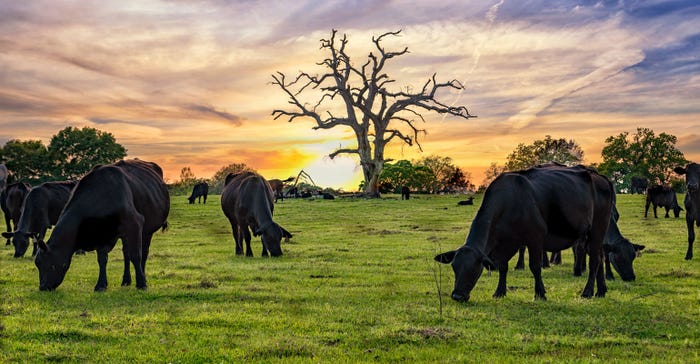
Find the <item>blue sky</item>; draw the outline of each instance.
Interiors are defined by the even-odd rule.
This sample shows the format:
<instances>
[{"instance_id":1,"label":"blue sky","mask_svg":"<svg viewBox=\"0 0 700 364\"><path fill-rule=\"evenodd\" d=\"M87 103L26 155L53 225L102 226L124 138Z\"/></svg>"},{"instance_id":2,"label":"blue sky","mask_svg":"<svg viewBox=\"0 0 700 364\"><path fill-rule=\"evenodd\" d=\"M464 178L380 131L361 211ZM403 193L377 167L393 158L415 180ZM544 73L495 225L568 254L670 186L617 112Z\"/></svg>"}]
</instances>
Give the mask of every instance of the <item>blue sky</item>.
<instances>
[{"instance_id":1,"label":"blue sky","mask_svg":"<svg viewBox=\"0 0 700 364\"><path fill-rule=\"evenodd\" d=\"M605 137L646 127L678 136L678 148L691 160L700 161L700 3L692 1L233 1L220 0L118 1L0 1L0 144L12 139L47 139L67 125L90 126L113 133L131 156L154 161L162 165L169 180L177 180L181 167L190 167L198 177L210 177L220 166L243 161L270 178L283 178L304 169L320 184L350 188L360 176L356 160L347 158L331 161L323 157L337 147L352 145L351 135L344 130L313 131L311 121L273 121L271 110L288 107L284 94L269 82L277 70L291 77L300 71L319 72L315 63L325 58L318 45L334 28L350 37L349 51L357 63L363 63L372 46L371 36L400 29L401 36L387 42L387 47L410 48L408 54L394 60L388 70L399 88L420 86L435 72L439 80L459 79L467 86L463 92L442 95L448 102L466 105L478 119L456 120L426 113L428 135L422 139L423 151L398 145L389 150L388 158L413 159L432 154L452 157L456 164L470 172L478 185L483 171L493 161L501 164L518 143L529 143L546 135L576 140L583 148L586 162L598 162Z\"/></svg>"}]
</instances>

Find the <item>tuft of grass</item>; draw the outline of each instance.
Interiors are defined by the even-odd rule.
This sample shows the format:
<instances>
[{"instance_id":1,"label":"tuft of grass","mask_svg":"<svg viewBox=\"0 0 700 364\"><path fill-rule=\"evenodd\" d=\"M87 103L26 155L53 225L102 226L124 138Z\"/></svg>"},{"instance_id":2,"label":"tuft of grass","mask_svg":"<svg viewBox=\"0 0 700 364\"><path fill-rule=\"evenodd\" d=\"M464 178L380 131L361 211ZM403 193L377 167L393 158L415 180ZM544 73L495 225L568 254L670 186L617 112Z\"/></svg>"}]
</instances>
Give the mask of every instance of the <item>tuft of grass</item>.
<instances>
[{"instance_id":1,"label":"tuft of grass","mask_svg":"<svg viewBox=\"0 0 700 364\"><path fill-rule=\"evenodd\" d=\"M118 245L110 256L107 292L92 292L98 274L95 252L75 257L63 283L55 292L38 292L38 274L30 257L13 259L11 247L0 248L0 362L98 362L102 363L203 362L519 362L524 363L613 361L622 362L700 362L699 259L684 261L687 237L684 218L643 218L644 199L637 195L618 195L619 229L629 240L647 247L635 262L636 282L611 281L605 299L582 299L580 295L586 277L573 277L571 252L564 252L563 264L543 271L548 301L534 301L534 284L530 271L509 271L507 298L492 299L498 280L498 272L484 272L465 305L449 298L455 280L451 269L433 261L433 255L462 245L482 197L477 195L474 206L456 206L461 196L420 196L404 202L393 196L384 199L288 200L275 205L275 220L294 234L292 241L282 244L283 257L262 259L260 238L253 239L254 258L236 256L230 226L221 211L218 196L211 196L206 205L189 205L185 196L173 196L168 231L155 234L146 270L149 287L145 291L119 286L124 262Z\"/></svg>"}]
</instances>

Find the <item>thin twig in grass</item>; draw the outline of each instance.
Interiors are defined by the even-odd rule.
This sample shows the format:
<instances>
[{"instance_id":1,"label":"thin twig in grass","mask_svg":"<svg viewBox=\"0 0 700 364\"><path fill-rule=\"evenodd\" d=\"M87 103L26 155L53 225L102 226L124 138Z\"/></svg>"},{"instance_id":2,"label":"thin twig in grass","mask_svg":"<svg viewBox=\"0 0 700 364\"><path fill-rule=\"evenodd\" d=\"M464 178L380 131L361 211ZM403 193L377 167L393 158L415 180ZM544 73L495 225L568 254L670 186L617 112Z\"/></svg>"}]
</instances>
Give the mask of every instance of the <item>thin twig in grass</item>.
<instances>
[{"instance_id":1,"label":"thin twig in grass","mask_svg":"<svg viewBox=\"0 0 700 364\"><path fill-rule=\"evenodd\" d=\"M436 286L439 304L439 314L441 318L443 315L443 311L442 288L441 290L442 282L442 263L434 261L431 268L433 272L433 278L435 282ZM436 255L441 253L441 245L439 239L435 240L436 251Z\"/></svg>"}]
</instances>

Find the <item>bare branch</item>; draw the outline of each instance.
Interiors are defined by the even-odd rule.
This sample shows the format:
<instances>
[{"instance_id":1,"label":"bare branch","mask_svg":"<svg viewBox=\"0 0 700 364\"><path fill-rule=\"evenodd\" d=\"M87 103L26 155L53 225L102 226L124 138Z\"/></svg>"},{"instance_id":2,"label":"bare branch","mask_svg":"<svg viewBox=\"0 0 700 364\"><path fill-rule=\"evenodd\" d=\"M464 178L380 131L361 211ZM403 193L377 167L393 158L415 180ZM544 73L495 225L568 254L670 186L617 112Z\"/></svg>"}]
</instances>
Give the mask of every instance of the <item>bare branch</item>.
<instances>
[{"instance_id":1,"label":"bare branch","mask_svg":"<svg viewBox=\"0 0 700 364\"><path fill-rule=\"evenodd\" d=\"M330 154L329 155L330 158L333 159L340 154L360 154L359 150L355 148L356 149L342 148L340 149L338 149Z\"/></svg>"}]
</instances>

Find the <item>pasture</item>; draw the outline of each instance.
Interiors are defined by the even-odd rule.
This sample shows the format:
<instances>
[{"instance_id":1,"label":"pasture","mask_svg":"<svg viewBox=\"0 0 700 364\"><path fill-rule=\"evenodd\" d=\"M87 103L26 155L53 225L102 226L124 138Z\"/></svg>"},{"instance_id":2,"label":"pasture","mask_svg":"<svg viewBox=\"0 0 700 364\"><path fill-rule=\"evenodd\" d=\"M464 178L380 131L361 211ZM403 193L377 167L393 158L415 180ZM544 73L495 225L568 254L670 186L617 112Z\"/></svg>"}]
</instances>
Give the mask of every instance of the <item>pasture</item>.
<instances>
[{"instance_id":1,"label":"pasture","mask_svg":"<svg viewBox=\"0 0 700 364\"><path fill-rule=\"evenodd\" d=\"M120 242L111 254L108 269L109 287L105 293L93 293L98 268L94 251L74 258L65 280L55 292L39 292L37 270L30 257L13 259L11 246L0 246L0 362L146 362L150 363L235 362L534 362L700 362L700 259L684 261L686 246L685 212L678 218L643 219L644 195L618 195L619 229L633 242L647 246L642 257L635 260L636 282L611 281L606 299L580 299L585 277L572 277L572 252L563 252L563 264L543 271L548 301L534 301L534 282L529 270L509 271L507 298L492 299L498 278L497 272L483 274L466 305L449 299L454 278L449 265L440 266L431 259L436 253L461 246L482 198L477 195L474 206L457 206L458 196L417 196L406 202L393 195L383 199L287 200L275 206L275 220L295 234L291 242L282 244L284 255L279 258L260 258L260 238L253 239L255 258L235 257L230 227L219 207L220 196L210 196L207 205L188 205L187 196L173 196L169 231L155 234L146 271L149 288L120 287L123 264Z\"/></svg>"}]
</instances>

